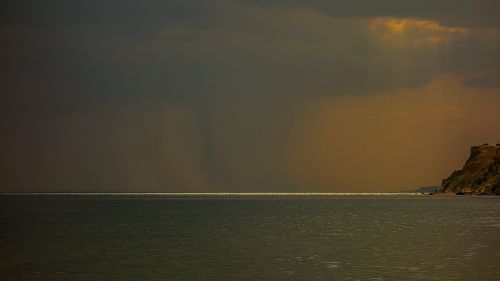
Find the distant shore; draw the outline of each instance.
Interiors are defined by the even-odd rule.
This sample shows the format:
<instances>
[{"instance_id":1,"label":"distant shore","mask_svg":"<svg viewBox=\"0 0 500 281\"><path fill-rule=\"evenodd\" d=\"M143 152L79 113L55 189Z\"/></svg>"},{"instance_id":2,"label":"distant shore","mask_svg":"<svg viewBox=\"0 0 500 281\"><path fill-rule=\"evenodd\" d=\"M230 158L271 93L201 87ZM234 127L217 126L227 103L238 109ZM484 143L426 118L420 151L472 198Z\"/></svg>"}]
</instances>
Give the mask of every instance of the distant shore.
<instances>
[{"instance_id":1,"label":"distant shore","mask_svg":"<svg viewBox=\"0 0 500 281\"><path fill-rule=\"evenodd\" d=\"M226 192L199 193L165 192L2 192L0 196L47 196L62 197L66 196L81 197L137 197L160 197L183 198L191 198L202 197L206 198L229 197L321 197L349 197L392 196L437 196L441 197L460 196L472 196L477 197L494 196L496 195L482 195L447 192L386 192L374 193L354 192L350 193L346 192L332 193L313 193L269 192L244 193Z\"/></svg>"},{"instance_id":2,"label":"distant shore","mask_svg":"<svg viewBox=\"0 0 500 281\"><path fill-rule=\"evenodd\" d=\"M414 196L429 195L421 192L398 192L390 193L392 192L370 193L357 192L349 193L345 192L333 193L303 193L281 192L257 192L253 193L217 192L210 193L206 192L199 193L169 192L161 193L163 192L122 192L118 193L112 192L3 192L5 193L0 193L0 195L42 195L46 196L55 195L53 196L61 195L84 196L409 196Z\"/></svg>"}]
</instances>

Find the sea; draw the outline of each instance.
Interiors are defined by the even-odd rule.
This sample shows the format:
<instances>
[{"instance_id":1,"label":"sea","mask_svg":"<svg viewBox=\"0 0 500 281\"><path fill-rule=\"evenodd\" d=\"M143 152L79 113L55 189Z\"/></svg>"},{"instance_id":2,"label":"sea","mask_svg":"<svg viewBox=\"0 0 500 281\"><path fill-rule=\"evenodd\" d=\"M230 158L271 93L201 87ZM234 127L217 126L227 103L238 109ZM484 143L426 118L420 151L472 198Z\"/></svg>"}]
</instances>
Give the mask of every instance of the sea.
<instances>
[{"instance_id":1,"label":"sea","mask_svg":"<svg viewBox=\"0 0 500 281\"><path fill-rule=\"evenodd\" d=\"M0 280L10 281L23 280L86 280L236 280L287 280L500 280L500 197L458 196L431 196L412 194L264 194L0 194Z\"/></svg>"}]
</instances>

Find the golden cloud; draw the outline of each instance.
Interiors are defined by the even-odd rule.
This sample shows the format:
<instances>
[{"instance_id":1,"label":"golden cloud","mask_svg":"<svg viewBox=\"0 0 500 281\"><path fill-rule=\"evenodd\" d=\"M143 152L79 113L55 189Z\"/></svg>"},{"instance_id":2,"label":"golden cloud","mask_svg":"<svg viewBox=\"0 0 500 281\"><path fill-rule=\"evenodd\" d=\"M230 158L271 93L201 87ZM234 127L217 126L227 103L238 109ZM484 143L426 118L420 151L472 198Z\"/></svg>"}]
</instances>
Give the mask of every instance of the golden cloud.
<instances>
[{"instance_id":1,"label":"golden cloud","mask_svg":"<svg viewBox=\"0 0 500 281\"><path fill-rule=\"evenodd\" d=\"M419 19L406 18L375 18L370 21L370 29L380 38L385 41L389 41L393 44L415 45L419 46L449 43L458 38L470 35L471 30L467 28L445 26L436 21Z\"/></svg>"},{"instance_id":2,"label":"golden cloud","mask_svg":"<svg viewBox=\"0 0 500 281\"><path fill-rule=\"evenodd\" d=\"M466 158L469 145L486 142L496 143L500 138L500 129L497 123L500 100L500 88L482 90L467 87L461 84L459 77L447 75L438 77L425 86L412 90L363 96L341 96L329 98L318 98L310 104L294 122L284 154L283 166L290 178L303 189L316 188L325 191L358 191L367 192L379 190L399 191L419 186L440 184L441 179L460 166Z\"/></svg>"}]
</instances>

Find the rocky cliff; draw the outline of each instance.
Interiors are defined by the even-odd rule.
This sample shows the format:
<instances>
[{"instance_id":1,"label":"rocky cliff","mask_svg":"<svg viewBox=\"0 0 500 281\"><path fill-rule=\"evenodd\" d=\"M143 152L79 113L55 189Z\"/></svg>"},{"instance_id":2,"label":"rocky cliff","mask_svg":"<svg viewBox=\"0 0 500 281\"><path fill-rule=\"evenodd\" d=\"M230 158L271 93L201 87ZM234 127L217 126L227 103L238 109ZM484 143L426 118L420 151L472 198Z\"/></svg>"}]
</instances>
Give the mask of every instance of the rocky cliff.
<instances>
[{"instance_id":1,"label":"rocky cliff","mask_svg":"<svg viewBox=\"0 0 500 281\"><path fill-rule=\"evenodd\" d=\"M442 181L442 187L440 192L448 192L471 194L494 195L500 195L500 144L492 146L483 143L483 145L471 147L470 155L461 170L454 171L450 176Z\"/></svg>"}]
</instances>

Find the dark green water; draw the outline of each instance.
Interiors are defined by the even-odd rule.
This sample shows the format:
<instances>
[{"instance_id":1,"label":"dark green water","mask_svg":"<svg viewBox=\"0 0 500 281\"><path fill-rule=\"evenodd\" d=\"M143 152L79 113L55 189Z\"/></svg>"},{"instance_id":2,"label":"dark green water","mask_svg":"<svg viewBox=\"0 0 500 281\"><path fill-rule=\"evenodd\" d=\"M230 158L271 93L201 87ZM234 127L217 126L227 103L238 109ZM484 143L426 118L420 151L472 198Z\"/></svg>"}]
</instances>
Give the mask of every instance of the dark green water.
<instances>
[{"instance_id":1,"label":"dark green water","mask_svg":"<svg viewBox=\"0 0 500 281\"><path fill-rule=\"evenodd\" d=\"M367 196L334 196L326 198L263 197L185 198L134 196L0 196L0 280L262 280L500 280L500 197Z\"/></svg>"}]
</instances>

